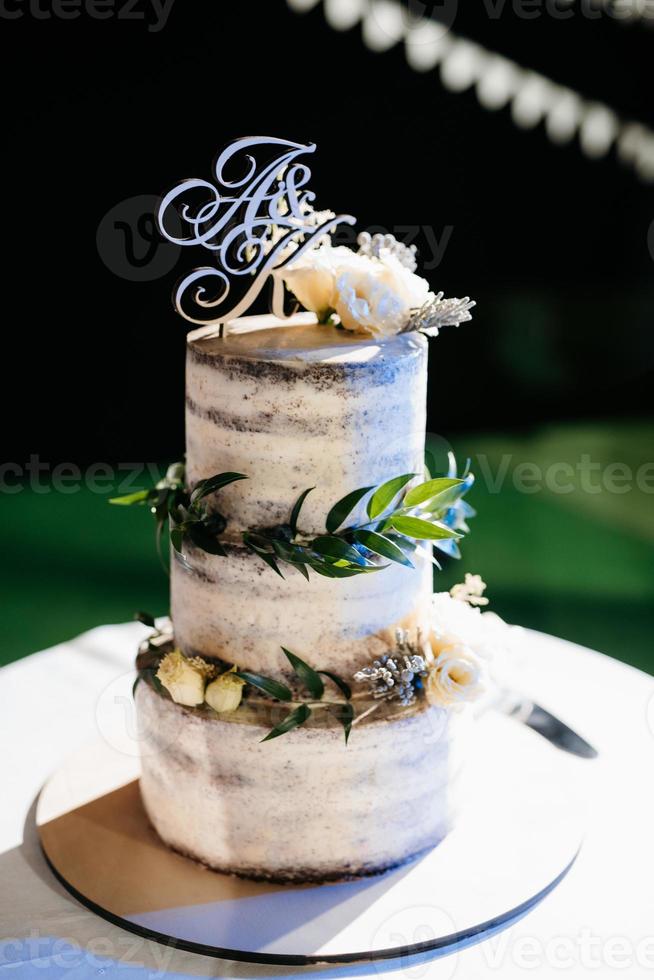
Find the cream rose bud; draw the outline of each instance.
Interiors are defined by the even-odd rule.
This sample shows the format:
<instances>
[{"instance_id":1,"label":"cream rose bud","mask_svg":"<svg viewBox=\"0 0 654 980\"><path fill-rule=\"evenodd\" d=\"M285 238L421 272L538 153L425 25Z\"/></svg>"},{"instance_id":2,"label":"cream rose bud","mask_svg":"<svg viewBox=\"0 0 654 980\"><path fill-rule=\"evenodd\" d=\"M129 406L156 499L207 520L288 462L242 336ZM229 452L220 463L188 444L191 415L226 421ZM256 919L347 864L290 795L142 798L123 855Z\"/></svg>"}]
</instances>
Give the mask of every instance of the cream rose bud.
<instances>
[{"instance_id":1,"label":"cream rose bud","mask_svg":"<svg viewBox=\"0 0 654 980\"><path fill-rule=\"evenodd\" d=\"M189 707L203 704L207 679L212 673L212 667L199 658L188 659L178 650L174 650L163 658L157 672L157 677L176 703Z\"/></svg>"},{"instance_id":2,"label":"cream rose bud","mask_svg":"<svg viewBox=\"0 0 654 980\"><path fill-rule=\"evenodd\" d=\"M239 706L242 699L242 689L245 682L230 671L221 675L207 686L204 696L206 703L215 711L221 713L234 712Z\"/></svg>"},{"instance_id":3,"label":"cream rose bud","mask_svg":"<svg viewBox=\"0 0 654 980\"><path fill-rule=\"evenodd\" d=\"M481 663L468 648L461 644L445 647L436 658L430 669L426 682L426 695L430 703L445 707L453 706L476 700L483 694L485 688Z\"/></svg>"}]
</instances>

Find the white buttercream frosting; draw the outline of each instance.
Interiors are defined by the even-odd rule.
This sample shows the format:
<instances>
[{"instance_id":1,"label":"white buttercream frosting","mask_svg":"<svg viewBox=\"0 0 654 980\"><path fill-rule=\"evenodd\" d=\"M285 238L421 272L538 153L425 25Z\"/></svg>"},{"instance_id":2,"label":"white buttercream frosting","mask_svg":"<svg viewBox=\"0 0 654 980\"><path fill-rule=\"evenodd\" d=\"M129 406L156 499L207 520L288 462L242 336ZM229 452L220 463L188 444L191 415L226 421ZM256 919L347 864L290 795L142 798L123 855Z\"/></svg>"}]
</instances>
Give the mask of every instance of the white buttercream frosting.
<instances>
[{"instance_id":1,"label":"white buttercream frosting","mask_svg":"<svg viewBox=\"0 0 654 980\"><path fill-rule=\"evenodd\" d=\"M393 718L374 716L354 727L347 748L339 726L302 727L272 741L260 741L285 710L282 706L262 724L252 720L243 706L228 720L188 710L165 699L143 682L136 690L142 749L141 797L153 825L166 844L216 869L272 879L315 880L376 872L395 865L438 843L450 829L455 812L459 770L470 716L435 707L397 713Z\"/></svg>"},{"instance_id":2,"label":"white buttercream frosting","mask_svg":"<svg viewBox=\"0 0 654 980\"><path fill-rule=\"evenodd\" d=\"M307 323L307 314L298 315L295 325L252 330L250 322L222 340L212 331L200 330L189 335L186 394L187 473L190 484L221 471L243 472L249 479L222 490L215 504L229 520L227 535L258 526L268 526L286 521L295 500L306 487L314 487L303 508L300 523L303 531L321 533L330 507L348 492L408 472L423 473L426 416L427 342L423 335L407 334L382 340L366 339L333 327ZM269 318L245 318L265 326L275 320Z\"/></svg>"},{"instance_id":3,"label":"white buttercream frosting","mask_svg":"<svg viewBox=\"0 0 654 980\"><path fill-rule=\"evenodd\" d=\"M315 318L299 315L290 327L270 318L249 318L232 326L225 339L209 328L189 335L187 365L187 472L190 485L224 470L245 473L248 479L224 488L209 504L225 515L227 556L215 556L188 545L185 563L173 558L171 585L175 641L185 655L216 659L291 682L291 668L280 647L285 646L317 669L331 670L350 681L354 672L395 646L397 628L428 635L433 574L427 547L413 570L394 564L375 573L334 580L311 574L308 582L285 564L283 580L242 544L241 531L286 522L299 493L313 486L300 515L299 531L307 535L322 533L330 506L356 488L379 484L399 474L423 472L427 362L426 339L413 333L378 340L315 324ZM301 880L339 877L382 870L436 844L449 830L467 710L455 713L423 701L417 710L384 705L354 729L346 749L341 728L320 709L308 725L264 744L260 739L282 718L283 707L252 698L228 716L181 707L141 683L136 690L139 721L143 731L142 797L153 825L168 844L214 868L261 877Z\"/></svg>"},{"instance_id":4,"label":"white buttercream frosting","mask_svg":"<svg viewBox=\"0 0 654 980\"><path fill-rule=\"evenodd\" d=\"M185 653L218 659L257 671L276 675L289 671L289 665L280 647L285 646L317 668L333 670L346 676L395 645L395 629L404 627L413 633L419 628L427 636L432 573L428 559L417 559L414 570L395 564L381 570L343 580L311 574L308 582L292 567L284 567L285 579L278 576L255 555L241 547L236 547L225 557L213 556L194 548L187 551L192 570L173 560L172 568L172 614L177 642Z\"/></svg>"}]
</instances>

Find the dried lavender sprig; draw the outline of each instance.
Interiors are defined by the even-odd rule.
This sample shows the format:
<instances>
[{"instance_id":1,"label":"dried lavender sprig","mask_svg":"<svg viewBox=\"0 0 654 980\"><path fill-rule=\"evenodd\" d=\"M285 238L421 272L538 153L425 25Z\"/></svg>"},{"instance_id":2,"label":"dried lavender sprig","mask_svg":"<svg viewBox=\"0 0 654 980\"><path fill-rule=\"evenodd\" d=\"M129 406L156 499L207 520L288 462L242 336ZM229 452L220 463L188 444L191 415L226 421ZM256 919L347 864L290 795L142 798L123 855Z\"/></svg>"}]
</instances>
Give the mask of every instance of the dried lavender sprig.
<instances>
[{"instance_id":1,"label":"dried lavender sprig","mask_svg":"<svg viewBox=\"0 0 654 980\"><path fill-rule=\"evenodd\" d=\"M374 700L398 700L402 706L410 706L416 699L416 685L419 679L427 675L427 665L425 657L419 652L420 646L419 635L415 644L410 642L407 631L398 630L396 634L397 648L392 654L380 657L354 675L354 680L369 684L369 692Z\"/></svg>"}]
</instances>

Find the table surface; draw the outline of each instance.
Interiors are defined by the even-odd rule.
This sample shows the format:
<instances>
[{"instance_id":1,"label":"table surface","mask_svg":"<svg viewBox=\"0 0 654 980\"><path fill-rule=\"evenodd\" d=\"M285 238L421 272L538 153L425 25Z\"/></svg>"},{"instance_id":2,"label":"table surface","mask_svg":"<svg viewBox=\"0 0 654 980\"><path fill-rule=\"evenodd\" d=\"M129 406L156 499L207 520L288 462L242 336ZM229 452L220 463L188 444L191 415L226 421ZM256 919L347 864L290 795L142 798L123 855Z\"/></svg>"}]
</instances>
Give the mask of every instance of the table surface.
<instances>
[{"instance_id":1,"label":"table surface","mask_svg":"<svg viewBox=\"0 0 654 980\"><path fill-rule=\"evenodd\" d=\"M0 710L5 738L0 773L3 800L0 816L0 967L8 977L124 978L203 977L282 977L304 972L334 977L386 972L403 973L411 980L501 976L503 980L528 976L650 977L654 964L654 679L597 653L552 637L527 631L524 657L515 667L515 686L552 710L598 748L600 755L596 761L571 760L588 784L588 825L582 853L569 875L543 903L511 927L478 944L422 964L366 964L356 967L299 969L249 966L177 951L127 933L85 910L54 880L41 855L34 826L35 801L41 786L66 757L102 735L123 752L138 752L130 721L129 700L134 649L147 630L138 624L104 626L0 670ZM114 723L117 710L127 712L118 732Z\"/></svg>"}]
</instances>

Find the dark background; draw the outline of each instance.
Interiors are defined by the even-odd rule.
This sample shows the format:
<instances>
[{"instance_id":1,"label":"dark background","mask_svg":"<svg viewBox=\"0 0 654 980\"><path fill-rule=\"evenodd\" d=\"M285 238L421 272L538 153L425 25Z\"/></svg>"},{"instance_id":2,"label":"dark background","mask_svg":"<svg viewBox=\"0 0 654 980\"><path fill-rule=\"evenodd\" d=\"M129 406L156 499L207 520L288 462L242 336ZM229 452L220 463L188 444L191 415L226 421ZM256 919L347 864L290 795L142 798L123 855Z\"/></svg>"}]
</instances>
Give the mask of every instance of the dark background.
<instances>
[{"instance_id":1,"label":"dark background","mask_svg":"<svg viewBox=\"0 0 654 980\"><path fill-rule=\"evenodd\" d=\"M339 34L326 27L320 5L300 17L282 1L206 3L176 0L164 30L149 33L147 21L35 19L32 15L1 23L3 40L5 236L5 381L16 413L4 436L6 457L21 460L30 450L49 460L160 459L178 455L183 444L181 405L185 324L171 310L169 295L174 281L196 258L187 254L164 278L140 283L118 278L105 266L96 244L97 227L110 208L135 195L156 195L187 175L207 176L215 149L236 136L259 132L318 143L312 166L319 204L356 215L361 226L433 225L438 236L447 224L454 228L441 265L427 276L449 295L471 294L479 301L474 326L440 337L431 426L440 432L530 424L557 418L634 414L648 407L654 364L651 315L652 261L646 236L654 215L650 189L611 156L599 161L586 160L575 141L562 149L549 144L542 127L524 133L513 125L508 108L495 114L481 109L472 90L457 96L443 89L435 72L419 75L407 66L401 46L377 55L362 45L359 29ZM496 21L479 5L461 4L453 29L616 108L625 116L652 122L654 30L641 23L628 26L608 17L522 20L507 7ZM125 234L108 228L103 249L113 256ZM29 351L29 377L12 369ZM158 405L156 413L142 410L145 401Z\"/></svg>"},{"instance_id":2,"label":"dark background","mask_svg":"<svg viewBox=\"0 0 654 980\"><path fill-rule=\"evenodd\" d=\"M280 0L212 3L176 0L165 28L153 33L151 7L141 0L134 10L146 19L46 18L47 0L38 8L6 2L23 16L0 20L4 130L3 459L23 465L33 453L48 464L172 460L183 453L183 368L186 324L171 310L170 293L175 280L197 256L176 256L140 237L146 205L183 176L207 177L215 150L236 136L262 133L318 143L311 165L319 205L356 215L361 226L453 228L441 265L426 273L434 288L477 299L474 322L439 336L431 350L429 426L465 454L511 452L526 459L554 459L573 459L593 446L603 463L626 459L638 465L651 459L653 209L651 189L611 153L597 162L582 155L577 139L560 148L549 143L542 125L525 132L515 127L508 110L482 110L472 90L457 95L444 90L436 71L420 74L408 68L401 45L377 55L363 46L360 29L336 33L326 25L320 5L300 16ZM646 666L645 633L652 625L651 496L636 507L644 520L634 528L632 498L610 499L601 514L596 502L575 495L576 507L544 523L537 539L524 543L543 508L568 502L509 496L505 509L481 517L493 534L479 538L476 565L496 577L501 611L629 658L617 634L603 643L590 624L637 616L636 660ZM137 560L127 545L87 570L94 535L110 547L122 538L96 498L85 512L81 497L54 502L28 493L1 500L12 557L5 592L14 611L17 649L24 652L102 617L129 618L126 595L140 588L161 601L127 565ZM523 19L507 4L495 19L482 4L460 4L453 30L614 108L623 117L653 124L654 28L643 22L625 24L609 16ZM568 582L568 570L587 530L589 545L572 584L608 568L592 603ZM87 599L81 620L70 594L88 583L94 597L111 595L115 561L125 589L111 606ZM60 588L40 631L30 623L31 594L51 595ZM504 554L493 536L500 527L524 550ZM597 530L580 529L589 512L598 517ZM166 267L163 276L147 280L157 262ZM612 547L616 526L627 538ZM545 594L538 570L548 568ZM84 576L73 568L87 561Z\"/></svg>"}]
</instances>

